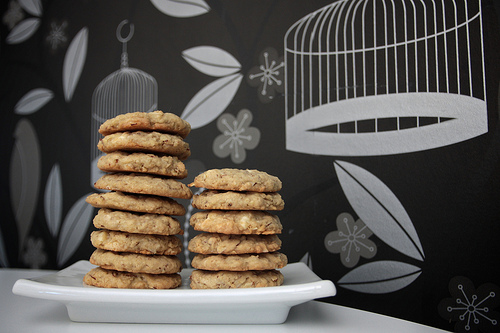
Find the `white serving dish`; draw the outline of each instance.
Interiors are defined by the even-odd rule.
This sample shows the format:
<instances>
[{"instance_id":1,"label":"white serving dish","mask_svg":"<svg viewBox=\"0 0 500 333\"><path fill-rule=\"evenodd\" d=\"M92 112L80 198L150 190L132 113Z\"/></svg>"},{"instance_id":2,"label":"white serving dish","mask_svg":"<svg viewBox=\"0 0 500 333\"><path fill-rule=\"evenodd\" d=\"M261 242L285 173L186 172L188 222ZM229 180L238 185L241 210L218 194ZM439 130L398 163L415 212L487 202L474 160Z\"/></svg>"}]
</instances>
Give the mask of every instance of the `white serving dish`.
<instances>
[{"instance_id":1,"label":"white serving dish","mask_svg":"<svg viewBox=\"0 0 500 333\"><path fill-rule=\"evenodd\" d=\"M237 289L199 290L189 289L189 279L192 269L184 269L181 273L183 283L180 288L169 290L119 289L93 287L85 285L82 280L84 275L95 266L86 261L79 261L63 270L49 275L30 279L20 279L13 285L13 294L24 296L59 301L66 305L70 319L79 322L151 323L218 324L279 324L285 321L291 307L318 298L333 296L337 293L334 284L328 280L322 280L303 263L295 263L289 264L281 270L285 278L283 286L276 287Z\"/></svg>"}]
</instances>

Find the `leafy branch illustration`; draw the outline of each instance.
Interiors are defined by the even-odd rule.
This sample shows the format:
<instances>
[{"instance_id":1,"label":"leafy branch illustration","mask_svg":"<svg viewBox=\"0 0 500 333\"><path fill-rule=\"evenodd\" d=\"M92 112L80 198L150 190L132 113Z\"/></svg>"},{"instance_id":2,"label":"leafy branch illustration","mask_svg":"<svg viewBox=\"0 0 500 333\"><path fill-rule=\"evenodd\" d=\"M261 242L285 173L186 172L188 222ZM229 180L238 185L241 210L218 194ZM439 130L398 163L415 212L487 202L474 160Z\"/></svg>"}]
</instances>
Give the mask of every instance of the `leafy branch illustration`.
<instances>
[{"instance_id":1,"label":"leafy branch illustration","mask_svg":"<svg viewBox=\"0 0 500 333\"><path fill-rule=\"evenodd\" d=\"M202 15L210 11L210 7L205 1L201 0L151 0L151 3L161 12L172 17L183 18L193 17L197 16Z\"/></svg>"},{"instance_id":2,"label":"leafy branch illustration","mask_svg":"<svg viewBox=\"0 0 500 333\"><path fill-rule=\"evenodd\" d=\"M52 236L58 238L57 257L57 262L58 266L62 266L74 253L78 248L86 234L86 232L94 213L93 207L87 204L85 200L90 193L87 193L75 202L69 211L61 226L61 220L63 205L63 194L60 167L56 163L52 168L45 187L44 206L44 210L47 226Z\"/></svg>"},{"instance_id":3,"label":"leafy branch illustration","mask_svg":"<svg viewBox=\"0 0 500 333\"><path fill-rule=\"evenodd\" d=\"M38 198L41 174L41 150L35 128L27 117L41 109L54 98L54 92L46 88L35 88L26 93L16 104L14 108L14 113L23 116L18 123L14 134L15 138L14 150L10 163L10 181L11 203L18 229L18 240L20 253L23 248L26 237L32 224ZM65 56L63 67L63 91L66 102L71 101L84 66L87 52L88 36L88 30L85 26L76 35L69 46ZM25 8L30 8L35 14L37 9L41 10L41 6L37 7L38 2L34 1L24 1ZM6 258L6 250L3 245L3 241L0 241L0 258ZM49 214L49 218L57 221L57 215ZM6 259L1 259L0 264L7 266ZM77 218L77 215L68 214L69 217ZM52 221L51 228L54 223L60 223Z\"/></svg>"},{"instance_id":4,"label":"leafy branch illustration","mask_svg":"<svg viewBox=\"0 0 500 333\"><path fill-rule=\"evenodd\" d=\"M240 86L243 76L240 72L241 68L241 64L229 53L219 48L210 46L199 46L188 49L182 52L182 56L189 64L200 72L218 78L201 89L189 102L181 115L182 118L190 123L193 129L199 128L208 124L217 118L227 107L234 97Z\"/></svg>"},{"instance_id":5,"label":"leafy branch illustration","mask_svg":"<svg viewBox=\"0 0 500 333\"><path fill-rule=\"evenodd\" d=\"M41 18L43 10L41 0L19 0L18 2L22 9L24 9L26 12L34 17L27 18L16 24L7 36L6 39L7 44L18 44L23 42L30 38L38 29L41 23Z\"/></svg>"},{"instance_id":6,"label":"leafy branch illustration","mask_svg":"<svg viewBox=\"0 0 500 333\"><path fill-rule=\"evenodd\" d=\"M342 161L334 161L334 167L344 193L349 202L356 213L377 237L391 247L405 255L423 262L425 257L423 249L413 223L399 200L387 186L375 176L361 167ZM413 282L421 273L421 269L416 266L396 261L378 261L365 264L352 270L341 278L338 282L341 287L365 293L388 293L404 288Z\"/></svg>"}]
</instances>

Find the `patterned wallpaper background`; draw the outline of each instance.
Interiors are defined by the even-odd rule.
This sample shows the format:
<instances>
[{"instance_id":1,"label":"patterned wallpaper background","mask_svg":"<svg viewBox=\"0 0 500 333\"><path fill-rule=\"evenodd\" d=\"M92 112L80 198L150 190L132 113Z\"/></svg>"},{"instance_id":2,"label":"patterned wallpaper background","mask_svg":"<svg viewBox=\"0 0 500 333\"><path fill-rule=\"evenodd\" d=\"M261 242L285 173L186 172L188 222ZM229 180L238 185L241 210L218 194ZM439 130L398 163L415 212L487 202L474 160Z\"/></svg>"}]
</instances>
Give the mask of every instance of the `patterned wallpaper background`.
<instances>
[{"instance_id":1,"label":"patterned wallpaper background","mask_svg":"<svg viewBox=\"0 0 500 333\"><path fill-rule=\"evenodd\" d=\"M124 112L161 110L174 113L190 122L193 129L187 140L193 153L186 163L189 173L186 183L206 169L228 167L261 169L282 179L285 210L279 213L284 229L281 239L290 262L304 261L318 276L335 282L339 294L325 301L384 314L458 332L498 332L500 269L499 263L500 207L499 50L498 1L375 0L305 1L264 0L242 1L209 0L75 1L10 0L2 3L0 121L1 183L0 267L60 269L80 260L87 260L94 249L89 240L95 210L84 201L101 173L96 167L98 127L104 120ZM186 199L187 215L180 219L185 228L184 245L194 234L188 219L194 211ZM186 250L180 257L188 268L192 257Z\"/></svg>"}]
</instances>

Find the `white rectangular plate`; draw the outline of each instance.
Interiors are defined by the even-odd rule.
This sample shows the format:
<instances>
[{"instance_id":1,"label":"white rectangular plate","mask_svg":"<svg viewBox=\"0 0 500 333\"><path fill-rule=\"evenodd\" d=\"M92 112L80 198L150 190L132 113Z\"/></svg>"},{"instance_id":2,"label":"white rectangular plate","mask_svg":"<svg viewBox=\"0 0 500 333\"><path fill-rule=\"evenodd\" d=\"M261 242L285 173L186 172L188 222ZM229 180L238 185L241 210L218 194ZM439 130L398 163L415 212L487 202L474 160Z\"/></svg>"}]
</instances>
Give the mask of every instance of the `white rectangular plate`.
<instances>
[{"instance_id":1,"label":"white rectangular plate","mask_svg":"<svg viewBox=\"0 0 500 333\"><path fill-rule=\"evenodd\" d=\"M189 289L189 279L192 269L185 269L181 272L182 286L176 289L166 290L120 289L91 287L83 284L83 276L95 266L86 261L79 261L65 269L53 274L31 279L20 279L13 285L13 293L18 295L58 301L66 305L70 319L74 321L83 322L153 323L218 324L279 324L285 321L291 307L318 298L333 296L337 293L334 284L328 280L322 280L303 263L293 263L286 266L281 270L285 278L283 285L278 287L205 290Z\"/></svg>"}]
</instances>

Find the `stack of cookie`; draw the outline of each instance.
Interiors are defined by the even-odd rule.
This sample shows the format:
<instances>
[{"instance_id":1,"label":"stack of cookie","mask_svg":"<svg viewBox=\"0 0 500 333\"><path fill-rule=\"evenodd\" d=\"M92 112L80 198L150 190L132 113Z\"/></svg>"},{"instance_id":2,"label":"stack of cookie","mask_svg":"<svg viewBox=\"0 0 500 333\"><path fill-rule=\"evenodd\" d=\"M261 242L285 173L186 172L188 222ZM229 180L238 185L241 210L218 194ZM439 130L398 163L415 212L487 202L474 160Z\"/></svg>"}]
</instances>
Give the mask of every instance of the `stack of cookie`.
<instances>
[{"instance_id":1,"label":"stack of cookie","mask_svg":"<svg viewBox=\"0 0 500 333\"><path fill-rule=\"evenodd\" d=\"M183 162L190 154L189 145L183 140L190 133L190 125L176 115L159 111L149 113L137 112L120 115L103 123L98 131L105 137L98 143L98 148L105 153L98 161L98 168L106 172L95 184L95 188L109 191L91 194L86 200L89 204L100 209L94 220L94 225L98 230L91 233L91 242L96 249L90 258L90 262L98 266L85 275L84 282L91 286L118 288L155 289L177 288L181 283L180 272L183 266L177 256L182 251L182 241L176 236L183 233L179 223L173 216L185 215L185 208L173 198L191 199L192 191L178 180L187 177L187 171Z\"/></svg>"},{"instance_id":2,"label":"stack of cookie","mask_svg":"<svg viewBox=\"0 0 500 333\"><path fill-rule=\"evenodd\" d=\"M278 270L287 264L287 257L278 251L281 247L281 241L276 234L281 234L282 226L278 217L268 211L278 211L284 209L284 202L278 192L282 185L279 179L264 172L256 170L222 169L211 169L197 176L190 185L206 189L193 197L192 206L204 210L192 215L190 223L194 229L203 232L189 240L188 249L196 254L191 263L193 270L191 277L191 289L215 289L278 286L284 282L283 274Z\"/></svg>"}]
</instances>

